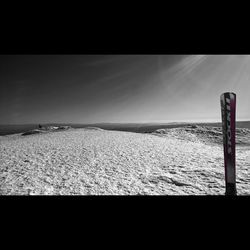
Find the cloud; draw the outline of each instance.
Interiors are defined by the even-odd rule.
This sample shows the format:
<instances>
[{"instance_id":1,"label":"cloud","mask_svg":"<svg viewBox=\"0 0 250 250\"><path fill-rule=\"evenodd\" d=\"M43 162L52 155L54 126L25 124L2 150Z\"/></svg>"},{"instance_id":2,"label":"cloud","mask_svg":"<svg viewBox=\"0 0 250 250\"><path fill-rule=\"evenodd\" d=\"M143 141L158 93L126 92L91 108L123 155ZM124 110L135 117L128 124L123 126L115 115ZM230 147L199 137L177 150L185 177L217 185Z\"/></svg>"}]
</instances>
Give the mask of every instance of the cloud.
<instances>
[{"instance_id":1,"label":"cloud","mask_svg":"<svg viewBox=\"0 0 250 250\"><path fill-rule=\"evenodd\" d=\"M175 67L179 69L179 74L189 74L191 73L201 65L209 56L210 55L191 55L181 60Z\"/></svg>"},{"instance_id":2,"label":"cloud","mask_svg":"<svg viewBox=\"0 0 250 250\"><path fill-rule=\"evenodd\" d=\"M116 56L101 58L103 59L98 59L91 62L84 63L83 65L86 66L94 66L92 67L98 66L102 66L106 64L109 64L114 63L118 61L120 61L126 58L126 57L120 55L116 55Z\"/></svg>"},{"instance_id":3,"label":"cloud","mask_svg":"<svg viewBox=\"0 0 250 250\"><path fill-rule=\"evenodd\" d=\"M114 73L100 78L98 81L99 82L105 82L113 80L121 77L126 75L135 69L133 68L125 70L124 70L117 72Z\"/></svg>"}]
</instances>

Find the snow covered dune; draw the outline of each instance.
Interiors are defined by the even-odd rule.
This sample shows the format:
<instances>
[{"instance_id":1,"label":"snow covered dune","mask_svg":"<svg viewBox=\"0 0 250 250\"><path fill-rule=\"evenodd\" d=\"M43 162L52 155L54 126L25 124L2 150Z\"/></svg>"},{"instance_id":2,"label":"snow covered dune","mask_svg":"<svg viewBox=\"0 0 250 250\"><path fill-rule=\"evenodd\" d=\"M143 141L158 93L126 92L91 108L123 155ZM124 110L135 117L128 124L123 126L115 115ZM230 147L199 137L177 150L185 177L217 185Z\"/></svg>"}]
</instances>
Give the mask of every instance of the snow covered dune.
<instances>
[{"instance_id":1,"label":"snow covered dune","mask_svg":"<svg viewBox=\"0 0 250 250\"><path fill-rule=\"evenodd\" d=\"M4 136L0 137L0 195L45 195L49 194L56 195L189 195L224 195L225 189L222 145L218 144L207 143L191 135L187 137L178 137L175 132L167 133L144 134L125 132L111 131L90 128L86 129L75 129L46 133L32 134L24 136L18 135ZM237 148L237 182L238 194L250 194L250 155L249 146Z\"/></svg>"}]
</instances>

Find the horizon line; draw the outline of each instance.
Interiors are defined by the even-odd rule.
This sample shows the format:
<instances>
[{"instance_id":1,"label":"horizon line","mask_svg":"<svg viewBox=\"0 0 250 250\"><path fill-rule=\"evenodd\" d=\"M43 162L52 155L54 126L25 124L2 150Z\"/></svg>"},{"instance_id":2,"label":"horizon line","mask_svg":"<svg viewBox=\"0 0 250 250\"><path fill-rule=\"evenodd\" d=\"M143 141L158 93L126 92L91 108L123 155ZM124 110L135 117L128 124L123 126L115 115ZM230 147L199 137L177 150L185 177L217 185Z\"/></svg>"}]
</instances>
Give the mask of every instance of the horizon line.
<instances>
[{"instance_id":1,"label":"horizon line","mask_svg":"<svg viewBox=\"0 0 250 250\"><path fill-rule=\"evenodd\" d=\"M3 124L0 123L0 126L6 126L11 125L9 126L17 125L15 126L22 125L40 125L59 124L63 124L82 125L89 125L94 124L92 125L99 124L174 124L193 123L221 123L221 121L215 120L213 121L209 120L203 121L192 120L188 121L171 121L145 122L98 122L84 123L60 122L54 122L36 123L27 123ZM250 122L250 119L239 119L235 121L238 122Z\"/></svg>"}]
</instances>

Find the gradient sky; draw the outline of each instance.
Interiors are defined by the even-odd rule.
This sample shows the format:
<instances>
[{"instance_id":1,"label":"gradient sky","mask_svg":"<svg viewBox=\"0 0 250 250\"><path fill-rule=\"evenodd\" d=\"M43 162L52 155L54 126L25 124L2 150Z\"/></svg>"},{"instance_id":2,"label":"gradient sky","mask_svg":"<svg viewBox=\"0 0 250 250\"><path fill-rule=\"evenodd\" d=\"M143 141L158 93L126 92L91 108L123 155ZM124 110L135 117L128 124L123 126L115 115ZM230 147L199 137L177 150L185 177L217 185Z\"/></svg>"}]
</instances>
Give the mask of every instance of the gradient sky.
<instances>
[{"instance_id":1,"label":"gradient sky","mask_svg":"<svg viewBox=\"0 0 250 250\"><path fill-rule=\"evenodd\" d=\"M0 55L0 124L49 123L84 123L107 122L158 122L191 121L220 121L220 96L223 92L234 91L237 96L237 120L250 120L250 55L244 55Z\"/></svg>"}]
</instances>

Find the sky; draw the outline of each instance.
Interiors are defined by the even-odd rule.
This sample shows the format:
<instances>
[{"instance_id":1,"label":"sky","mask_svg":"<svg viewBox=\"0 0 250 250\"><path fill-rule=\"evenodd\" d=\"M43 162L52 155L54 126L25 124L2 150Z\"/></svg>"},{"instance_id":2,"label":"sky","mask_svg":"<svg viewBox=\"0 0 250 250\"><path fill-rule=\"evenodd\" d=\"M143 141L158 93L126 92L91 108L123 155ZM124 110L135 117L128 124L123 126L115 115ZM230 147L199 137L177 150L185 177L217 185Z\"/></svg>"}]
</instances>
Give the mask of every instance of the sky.
<instances>
[{"instance_id":1,"label":"sky","mask_svg":"<svg viewBox=\"0 0 250 250\"><path fill-rule=\"evenodd\" d=\"M221 121L220 96L223 92L234 92L237 96L237 109L236 116L237 120L250 120L250 55L0 55L0 124L75 123L93 123L108 122L112 123L181 122L198 121L196 122Z\"/></svg>"}]
</instances>

